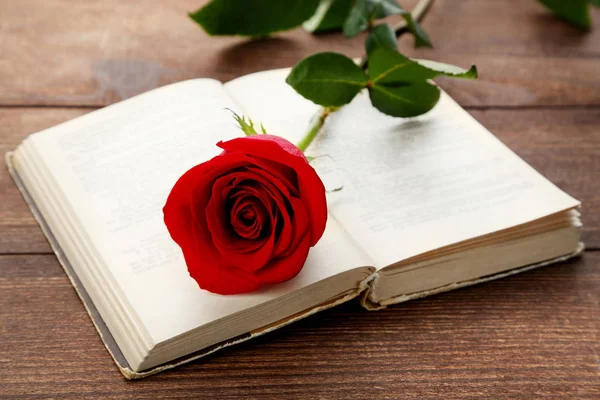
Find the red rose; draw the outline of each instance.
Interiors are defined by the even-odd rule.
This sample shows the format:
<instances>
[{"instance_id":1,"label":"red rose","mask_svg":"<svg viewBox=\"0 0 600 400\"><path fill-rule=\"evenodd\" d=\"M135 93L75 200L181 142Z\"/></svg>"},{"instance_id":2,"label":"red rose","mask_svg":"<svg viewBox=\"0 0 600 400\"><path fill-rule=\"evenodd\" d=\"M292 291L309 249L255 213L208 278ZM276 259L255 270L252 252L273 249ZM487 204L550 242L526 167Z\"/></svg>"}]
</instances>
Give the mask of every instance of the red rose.
<instances>
[{"instance_id":1,"label":"red rose","mask_svg":"<svg viewBox=\"0 0 600 400\"><path fill-rule=\"evenodd\" d=\"M225 151L212 159L190 169L175 184L163 209L165 223L173 240L181 247L190 274L202 289L221 294L233 294L255 291L263 285L285 281L297 275L303 266L310 248L316 244L324 232L327 216L325 189L320 179L301 151L290 142L280 137L264 134L260 134L217 143Z\"/></svg>"}]
</instances>

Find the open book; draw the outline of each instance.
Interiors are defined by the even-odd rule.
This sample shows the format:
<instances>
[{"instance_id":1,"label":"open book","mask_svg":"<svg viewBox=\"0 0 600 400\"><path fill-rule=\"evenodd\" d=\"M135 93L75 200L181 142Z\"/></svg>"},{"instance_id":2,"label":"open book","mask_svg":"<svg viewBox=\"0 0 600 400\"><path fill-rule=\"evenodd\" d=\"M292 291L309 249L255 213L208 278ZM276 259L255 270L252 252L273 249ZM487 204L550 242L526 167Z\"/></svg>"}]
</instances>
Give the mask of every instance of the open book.
<instances>
[{"instance_id":1,"label":"open book","mask_svg":"<svg viewBox=\"0 0 600 400\"><path fill-rule=\"evenodd\" d=\"M565 194L509 150L445 93L432 112L418 118L398 119L385 116L371 106L365 93L327 119L324 130L306 153L317 157L312 163L328 189L343 188L328 194L328 224L322 240L311 250L303 270L294 279L251 294L223 296L201 290L189 276L179 247L172 241L163 222L162 208L173 184L187 169L220 153L214 143L241 135L228 108L263 123L269 133L296 141L303 135L318 107L296 94L284 81L289 70L275 70L245 76L224 84L211 79L197 79L165 86L29 136L7 159L10 171L75 286L116 363L127 378L142 377L213 352L218 349L264 333L318 311L358 297L366 309L379 309L395 303L508 275L580 254L578 201Z\"/></svg>"}]
</instances>

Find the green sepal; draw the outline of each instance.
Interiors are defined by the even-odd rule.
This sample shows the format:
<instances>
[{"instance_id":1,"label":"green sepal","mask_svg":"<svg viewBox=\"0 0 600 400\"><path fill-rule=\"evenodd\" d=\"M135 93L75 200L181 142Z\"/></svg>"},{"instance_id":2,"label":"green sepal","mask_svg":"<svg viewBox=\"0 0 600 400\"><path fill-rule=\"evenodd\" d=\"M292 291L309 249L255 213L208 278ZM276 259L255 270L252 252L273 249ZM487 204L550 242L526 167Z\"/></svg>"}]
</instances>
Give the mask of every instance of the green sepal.
<instances>
[{"instance_id":1,"label":"green sepal","mask_svg":"<svg viewBox=\"0 0 600 400\"><path fill-rule=\"evenodd\" d=\"M234 118L238 124L240 128L246 136L250 136L260 134L255 130L254 122L249 118L244 117L246 116L241 116L231 109L227 109L232 112ZM263 125L261 123L261 130L263 134L267 133Z\"/></svg>"}]
</instances>

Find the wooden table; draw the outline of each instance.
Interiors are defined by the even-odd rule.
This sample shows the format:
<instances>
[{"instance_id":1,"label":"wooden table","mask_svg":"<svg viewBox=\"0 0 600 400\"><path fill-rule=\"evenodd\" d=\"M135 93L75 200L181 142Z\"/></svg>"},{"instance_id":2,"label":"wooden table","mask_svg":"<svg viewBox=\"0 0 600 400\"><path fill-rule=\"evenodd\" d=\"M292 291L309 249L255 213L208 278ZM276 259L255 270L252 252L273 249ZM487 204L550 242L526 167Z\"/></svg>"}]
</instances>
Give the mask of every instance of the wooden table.
<instances>
[{"instance_id":1,"label":"wooden table","mask_svg":"<svg viewBox=\"0 0 600 400\"><path fill-rule=\"evenodd\" d=\"M583 201L585 253L580 259L474 287L455 291L369 314L353 303L327 311L274 333L218 353L201 361L136 382L125 381L114 366L81 304L3 165L0 169L0 397L11 398L283 398L444 398L579 398L600 399L600 97L600 11L593 11L597 29L586 34L554 18L533 0L438 0L423 24L437 46L431 50L412 50L410 37L400 39L401 50L408 54L462 65L477 64L482 78L474 82L439 80L442 86L500 139L561 188ZM304 56L319 50L332 49L356 57L362 53L362 36L348 41L337 33L313 37L299 30L282 34L268 40L251 42L238 38L210 38L187 18L185 13L200 6L201 0L104 1L66 1L1 0L0 11L0 154L12 149L29 134L125 98L168 83L196 77L213 77L225 81L250 72L292 65Z\"/></svg>"}]
</instances>

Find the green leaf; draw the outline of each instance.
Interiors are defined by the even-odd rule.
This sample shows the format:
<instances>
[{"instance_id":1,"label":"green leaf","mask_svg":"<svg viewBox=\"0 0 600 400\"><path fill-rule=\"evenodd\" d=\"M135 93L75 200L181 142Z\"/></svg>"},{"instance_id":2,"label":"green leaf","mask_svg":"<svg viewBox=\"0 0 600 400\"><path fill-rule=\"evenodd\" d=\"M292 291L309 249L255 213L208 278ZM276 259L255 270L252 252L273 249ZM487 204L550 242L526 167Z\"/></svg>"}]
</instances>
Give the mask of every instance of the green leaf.
<instances>
[{"instance_id":1,"label":"green leaf","mask_svg":"<svg viewBox=\"0 0 600 400\"><path fill-rule=\"evenodd\" d=\"M369 93L372 104L380 111L388 115L396 117L414 117L425 113L431 110L437 103L440 97L440 90L435 86L427 82L420 82L411 84L398 86L382 85L374 85L369 88Z\"/></svg>"},{"instance_id":2,"label":"green leaf","mask_svg":"<svg viewBox=\"0 0 600 400\"><path fill-rule=\"evenodd\" d=\"M408 12L397 4L395 0L356 0L352 8L344 25L344 34L348 37L352 37L367 29L370 24L373 20L387 17L392 15L403 14L408 14Z\"/></svg>"},{"instance_id":3,"label":"green leaf","mask_svg":"<svg viewBox=\"0 0 600 400\"><path fill-rule=\"evenodd\" d=\"M309 32L314 33L341 29L343 26L345 21L348 16L354 0L321 0L314 15L309 20L305 21L302 25L305 30Z\"/></svg>"},{"instance_id":4,"label":"green leaf","mask_svg":"<svg viewBox=\"0 0 600 400\"><path fill-rule=\"evenodd\" d=\"M424 81L442 75L466 79L477 79L477 68L474 66L467 70L452 65L426 60L413 60L408 58L396 51L386 48L376 48L369 57L369 77L372 83L388 83L415 82Z\"/></svg>"},{"instance_id":5,"label":"green leaf","mask_svg":"<svg viewBox=\"0 0 600 400\"><path fill-rule=\"evenodd\" d=\"M366 51L368 55L377 48L389 48L393 50L397 50L397 43L395 34L391 27L387 24L375 26L368 36L365 42Z\"/></svg>"},{"instance_id":6,"label":"green leaf","mask_svg":"<svg viewBox=\"0 0 600 400\"><path fill-rule=\"evenodd\" d=\"M227 109L232 112L234 118L238 124L240 128L246 136L250 136L259 134L255 129L253 121L249 117L246 122L246 117L238 115L237 113L230 109ZM266 131L263 125L261 123L261 129L263 134L266 134Z\"/></svg>"},{"instance_id":7,"label":"green leaf","mask_svg":"<svg viewBox=\"0 0 600 400\"><path fill-rule=\"evenodd\" d=\"M320 0L246 0L242 1L236 0L213 0L205 6L190 14L191 18L205 29L209 35L227 35L264 36L279 31L288 30L300 25L314 14Z\"/></svg>"},{"instance_id":8,"label":"green leaf","mask_svg":"<svg viewBox=\"0 0 600 400\"><path fill-rule=\"evenodd\" d=\"M354 4L343 26L343 32L346 37L354 37L359 33L367 29L370 19L370 12L368 7L367 0L355 0Z\"/></svg>"},{"instance_id":9,"label":"green leaf","mask_svg":"<svg viewBox=\"0 0 600 400\"><path fill-rule=\"evenodd\" d=\"M407 24L407 28L413 35L415 39L415 43L414 45L416 48L421 47L432 47L431 41L429 37L417 21L413 19L411 13L407 13L403 15L403 16Z\"/></svg>"},{"instance_id":10,"label":"green leaf","mask_svg":"<svg viewBox=\"0 0 600 400\"><path fill-rule=\"evenodd\" d=\"M405 10L405 9L398 5L398 3L394 0L367 0L369 7L370 12L374 14L376 19L384 18L393 15L405 14L409 12Z\"/></svg>"},{"instance_id":11,"label":"green leaf","mask_svg":"<svg viewBox=\"0 0 600 400\"><path fill-rule=\"evenodd\" d=\"M590 3L595 6L600 7L600 0L590 0Z\"/></svg>"},{"instance_id":12,"label":"green leaf","mask_svg":"<svg viewBox=\"0 0 600 400\"><path fill-rule=\"evenodd\" d=\"M474 64L467 70L457 66L453 65L430 60L420 59L413 59L412 61L416 62L422 67L427 69L434 75L430 79L442 75L456 78L467 79L473 80L478 78L478 73L477 68Z\"/></svg>"},{"instance_id":13,"label":"green leaf","mask_svg":"<svg viewBox=\"0 0 600 400\"><path fill-rule=\"evenodd\" d=\"M358 92L366 86L368 80L363 70L349 58L338 53L324 52L317 53L302 60L293 68L286 80L299 94L315 103L326 107L341 106L350 102Z\"/></svg>"},{"instance_id":14,"label":"green leaf","mask_svg":"<svg viewBox=\"0 0 600 400\"><path fill-rule=\"evenodd\" d=\"M373 20L387 17L393 15L402 15L406 22L407 29L415 36L415 47L431 46L431 42L428 36L419 24L414 20L409 12L397 4L396 0L356 0L344 25L344 34L348 37L352 37L365 30L371 25Z\"/></svg>"},{"instance_id":15,"label":"green leaf","mask_svg":"<svg viewBox=\"0 0 600 400\"><path fill-rule=\"evenodd\" d=\"M585 29L591 29L591 22L588 4L588 0L538 0L558 16L575 25ZM596 4L599 0L595 0Z\"/></svg>"}]
</instances>

